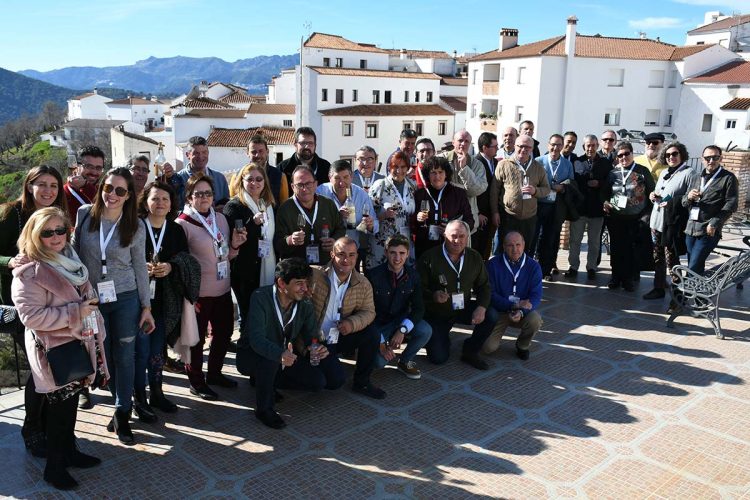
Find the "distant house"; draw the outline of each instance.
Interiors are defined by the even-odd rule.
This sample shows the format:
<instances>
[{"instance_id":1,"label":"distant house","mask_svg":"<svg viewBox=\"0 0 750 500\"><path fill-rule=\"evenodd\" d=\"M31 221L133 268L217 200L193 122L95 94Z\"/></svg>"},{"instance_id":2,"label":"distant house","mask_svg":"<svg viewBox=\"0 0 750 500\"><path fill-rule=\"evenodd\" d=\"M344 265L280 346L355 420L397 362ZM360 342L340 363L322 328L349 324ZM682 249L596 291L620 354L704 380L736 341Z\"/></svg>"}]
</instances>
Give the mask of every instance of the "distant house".
<instances>
[{"instance_id":1,"label":"distant house","mask_svg":"<svg viewBox=\"0 0 750 500\"><path fill-rule=\"evenodd\" d=\"M144 155L151 159L155 158L158 152L158 141L138 133L128 131L124 126L120 125L110 129L112 164L114 166L125 166L131 157L137 155Z\"/></svg>"},{"instance_id":2,"label":"distant house","mask_svg":"<svg viewBox=\"0 0 750 500\"><path fill-rule=\"evenodd\" d=\"M168 108L167 104L163 103L154 96L148 99L144 98L130 97L110 101L105 104L108 113L107 118L113 120L123 120L141 124L144 126L147 131L163 128L164 124L164 114Z\"/></svg>"},{"instance_id":3,"label":"distant house","mask_svg":"<svg viewBox=\"0 0 750 500\"><path fill-rule=\"evenodd\" d=\"M718 44L747 58L750 57L750 14L726 16L717 11L706 13L703 25L687 32L686 45L699 45Z\"/></svg>"},{"instance_id":4,"label":"distant house","mask_svg":"<svg viewBox=\"0 0 750 500\"><path fill-rule=\"evenodd\" d=\"M68 100L68 111L67 120L70 121L77 119L88 119L105 120L109 119L106 104L113 100L100 94L96 88L91 92L86 93L74 97Z\"/></svg>"},{"instance_id":5,"label":"distant house","mask_svg":"<svg viewBox=\"0 0 750 500\"><path fill-rule=\"evenodd\" d=\"M111 128L125 124L125 120L87 119L74 119L63 124L64 136L65 140L76 142L85 141L96 143L99 138L103 136L109 136ZM139 126L142 134L143 127L133 123L126 124L127 129L138 131Z\"/></svg>"}]
</instances>

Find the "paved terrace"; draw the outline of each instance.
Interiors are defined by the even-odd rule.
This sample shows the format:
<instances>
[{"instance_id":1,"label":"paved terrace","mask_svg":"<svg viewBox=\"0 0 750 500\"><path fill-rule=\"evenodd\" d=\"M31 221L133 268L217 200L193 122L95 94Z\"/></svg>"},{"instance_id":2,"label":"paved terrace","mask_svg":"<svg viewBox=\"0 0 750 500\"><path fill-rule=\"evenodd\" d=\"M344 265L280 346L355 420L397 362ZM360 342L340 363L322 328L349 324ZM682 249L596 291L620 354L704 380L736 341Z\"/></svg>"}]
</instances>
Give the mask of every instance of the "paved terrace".
<instances>
[{"instance_id":1,"label":"paved terrace","mask_svg":"<svg viewBox=\"0 0 750 500\"><path fill-rule=\"evenodd\" d=\"M423 380L409 381L393 368L377 372L373 380L389 392L385 401L373 401L343 390L318 394L288 392L279 409L290 424L283 432L266 429L252 415L254 393L243 376L237 390L218 389L223 401L206 403L189 395L186 377L167 374L165 390L181 409L152 425L133 424L138 445L125 448L104 428L113 410L108 395L95 391L96 408L78 413L77 435L84 450L105 459L101 468L73 472L82 485L73 495L88 498L226 497L231 498L537 498L548 497L633 498L750 498L750 321L748 293L732 289L722 298L722 323L728 340L716 340L708 322L681 317L673 331L665 328L667 300L644 302L639 296L650 289L651 279L645 276L636 294L605 289L609 274L600 272L595 288L579 276L578 282L545 283L544 328L534 342L529 362L516 359L512 340L505 340L487 372L478 371L458 361L463 330L457 329L450 363L433 367L420 355ZM0 495L27 498L65 498L42 481L44 462L25 453L19 431L24 414L22 391L0 396ZM227 373L237 375L230 358Z\"/></svg>"}]
</instances>

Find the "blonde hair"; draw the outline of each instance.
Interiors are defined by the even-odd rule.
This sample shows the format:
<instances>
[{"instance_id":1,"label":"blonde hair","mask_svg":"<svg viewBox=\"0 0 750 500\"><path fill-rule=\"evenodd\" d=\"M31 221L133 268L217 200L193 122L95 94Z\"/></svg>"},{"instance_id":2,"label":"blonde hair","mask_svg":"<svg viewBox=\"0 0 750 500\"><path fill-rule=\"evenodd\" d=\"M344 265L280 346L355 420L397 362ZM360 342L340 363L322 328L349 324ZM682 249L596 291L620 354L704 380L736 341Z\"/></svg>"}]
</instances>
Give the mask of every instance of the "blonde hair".
<instances>
[{"instance_id":1,"label":"blonde hair","mask_svg":"<svg viewBox=\"0 0 750 500\"><path fill-rule=\"evenodd\" d=\"M50 261L56 259L56 253L47 249L42 243L41 232L46 224L51 220L55 218L59 218L67 230L70 226L67 216L64 211L57 207L47 207L35 211L30 217L24 227L18 240L18 245L19 253L25 255L30 259L36 261ZM70 242L70 231L66 236L66 241Z\"/></svg>"},{"instance_id":2,"label":"blonde hair","mask_svg":"<svg viewBox=\"0 0 750 500\"><path fill-rule=\"evenodd\" d=\"M235 195L244 206L245 202L240 193L244 190L243 183L243 178L251 172L254 171L258 171L262 176L264 180L264 187L259 197L265 201L267 205L275 205L275 200L270 185L269 179L266 170L256 163L248 163L239 172L232 177L230 185L230 195L235 198Z\"/></svg>"}]
</instances>

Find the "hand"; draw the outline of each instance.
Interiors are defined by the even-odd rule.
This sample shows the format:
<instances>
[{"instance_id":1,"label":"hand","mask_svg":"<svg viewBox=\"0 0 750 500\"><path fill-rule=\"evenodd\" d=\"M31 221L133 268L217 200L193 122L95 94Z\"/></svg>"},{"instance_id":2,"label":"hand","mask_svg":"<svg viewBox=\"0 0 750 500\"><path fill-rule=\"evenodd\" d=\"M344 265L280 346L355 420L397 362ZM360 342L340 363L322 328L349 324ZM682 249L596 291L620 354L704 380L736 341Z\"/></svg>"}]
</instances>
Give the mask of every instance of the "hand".
<instances>
[{"instance_id":1,"label":"hand","mask_svg":"<svg viewBox=\"0 0 750 500\"><path fill-rule=\"evenodd\" d=\"M449 300L449 294L446 292L442 290L438 290L433 293L433 298L434 302L443 304Z\"/></svg>"},{"instance_id":2,"label":"hand","mask_svg":"<svg viewBox=\"0 0 750 500\"><path fill-rule=\"evenodd\" d=\"M341 335L347 335L353 333L354 327L352 321L348 319L344 319L337 322L337 328Z\"/></svg>"},{"instance_id":3,"label":"hand","mask_svg":"<svg viewBox=\"0 0 750 500\"><path fill-rule=\"evenodd\" d=\"M482 306L477 306L473 313L471 323L475 325L481 324L485 318L486 308Z\"/></svg>"},{"instance_id":4,"label":"hand","mask_svg":"<svg viewBox=\"0 0 750 500\"><path fill-rule=\"evenodd\" d=\"M147 335L153 332L155 328L155 322L151 313L150 308L144 308L142 311L139 322L139 326Z\"/></svg>"},{"instance_id":5,"label":"hand","mask_svg":"<svg viewBox=\"0 0 750 500\"><path fill-rule=\"evenodd\" d=\"M421 212L418 212L416 217L418 222L422 223L426 221L428 219L429 215L429 214L419 211Z\"/></svg>"},{"instance_id":6,"label":"hand","mask_svg":"<svg viewBox=\"0 0 750 500\"><path fill-rule=\"evenodd\" d=\"M317 351L319 360L325 359L329 354L329 352L326 346L320 343Z\"/></svg>"},{"instance_id":7,"label":"hand","mask_svg":"<svg viewBox=\"0 0 750 500\"><path fill-rule=\"evenodd\" d=\"M657 205L661 208L663 208L667 207L668 203L669 202L662 202Z\"/></svg>"},{"instance_id":8,"label":"hand","mask_svg":"<svg viewBox=\"0 0 750 500\"><path fill-rule=\"evenodd\" d=\"M287 344L287 350L283 351L281 358L282 367L292 366L296 360L297 356L293 352L292 342Z\"/></svg>"},{"instance_id":9,"label":"hand","mask_svg":"<svg viewBox=\"0 0 750 500\"><path fill-rule=\"evenodd\" d=\"M68 183L72 185L75 189L80 189L86 184L86 180L83 176L79 175L75 175L68 177Z\"/></svg>"},{"instance_id":10,"label":"hand","mask_svg":"<svg viewBox=\"0 0 750 500\"><path fill-rule=\"evenodd\" d=\"M518 303L518 307L522 309L532 309L532 305L530 301L528 300L520 300Z\"/></svg>"},{"instance_id":11,"label":"hand","mask_svg":"<svg viewBox=\"0 0 750 500\"><path fill-rule=\"evenodd\" d=\"M714 236L716 232L716 228L715 227L711 225L707 225L706 230L706 234L711 237L713 237Z\"/></svg>"},{"instance_id":12,"label":"hand","mask_svg":"<svg viewBox=\"0 0 750 500\"><path fill-rule=\"evenodd\" d=\"M148 262L146 263L148 275L150 277L154 277L154 273L155 265L150 262Z\"/></svg>"},{"instance_id":13,"label":"hand","mask_svg":"<svg viewBox=\"0 0 750 500\"><path fill-rule=\"evenodd\" d=\"M662 197L660 196L654 192L652 192L649 194L649 198L651 202L656 202L658 198L659 199Z\"/></svg>"},{"instance_id":14,"label":"hand","mask_svg":"<svg viewBox=\"0 0 750 500\"><path fill-rule=\"evenodd\" d=\"M397 214L397 212L394 208L390 207L383 211L384 215L385 213L385 218L388 219L392 220L396 218Z\"/></svg>"},{"instance_id":15,"label":"hand","mask_svg":"<svg viewBox=\"0 0 750 500\"><path fill-rule=\"evenodd\" d=\"M402 331L397 331L391 338L389 345L391 349L396 349L400 348L401 344L402 344L404 339L404 334L400 332Z\"/></svg>"},{"instance_id":16,"label":"hand","mask_svg":"<svg viewBox=\"0 0 750 500\"><path fill-rule=\"evenodd\" d=\"M166 178L171 178L174 173L174 169L172 165L168 162L166 162L161 166L164 176L165 174Z\"/></svg>"},{"instance_id":17,"label":"hand","mask_svg":"<svg viewBox=\"0 0 750 500\"><path fill-rule=\"evenodd\" d=\"M594 179L587 181L587 186L592 188L596 188L599 187L599 181Z\"/></svg>"},{"instance_id":18,"label":"hand","mask_svg":"<svg viewBox=\"0 0 750 500\"><path fill-rule=\"evenodd\" d=\"M501 221L499 213L494 213L492 216L493 225L496 227L499 227Z\"/></svg>"},{"instance_id":19,"label":"hand","mask_svg":"<svg viewBox=\"0 0 750 500\"><path fill-rule=\"evenodd\" d=\"M374 229L374 222L371 216L363 216L362 220L364 221L368 232L372 232Z\"/></svg>"},{"instance_id":20,"label":"hand","mask_svg":"<svg viewBox=\"0 0 750 500\"><path fill-rule=\"evenodd\" d=\"M522 186L521 192L524 194L529 194L533 196L534 196L536 192L536 188L532 185Z\"/></svg>"},{"instance_id":21,"label":"hand","mask_svg":"<svg viewBox=\"0 0 750 500\"><path fill-rule=\"evenodd\" d=\"M153 276L157 278L161 278L165 277L171 273L172 268L171 264L166 262L162 262L152 266L153 272Z\"/></svg>"},{"instance_id":22,"label":"hand","mask_svg":"<svg viewBox=\"0 0 750 500\"><path fill-rule=\"evenodd\" d=\"M253 218L253 222L257 225L263 225L265 222L265 212L258 212Z\"/></svg>"},{"instance_id":23,"label":"hand","mask_svg":"<svg viewBox=\"0 0 750 500\"><path fill-rule=\"evenodd\" d=\"M395 356L395 354L391 348L387 343L381 343L379 346L380 353L386 361L390 362Z\"/></svg>"},{"instance_id":24,"label":"hand","mask_svg":"<svg viewBox=\"0 0 750 500\"><path fill-rule=\"evenodd\" d=\"M558 193L564 193L565 190L565 186L561 184L554 184L552 187L553 191L557 192Z\"/></svg>"},{"instance_id":25,"label":"hand","mask_svg":"<svg viewBox=\"0 0 750 500\"><path fill-rule=\"evenodd\" d=\"M697 189L692 189L688 194L688 199L691 201L697 201L700 199L701 195L699 190Z\"/></svg>"},{"instance_id":26,"label":"hand","mask_svg":"<svg viewBox=\"0 0 750 500\"><path fill-rule=\"evenodd\" d=\"M81 302L79 306L80 315L81 321L88 316L93 312L98 310L97 303L98 305L98 299L88 299Z\"/></svg>"},{"instance_id":27,"label":"hand","mask_svg":"<svg viewBox=\"0 0 750 500\"><path fill-rule=\"evenodd\" d=\"M610 210L614 207L608 202L604 202L603 207L604 212L609 213L610 213Z\"/></svg>"},{"instance_id":28,"label":"hand","mask_svg":"<svg viewBox=\"0 0 750 500\"><path fill-rule=\"evenodd\" d=\"M300 246L304 244L305 240L305 230L300 230L291 234L287 239L287 244L290 246Z\"/></svg>"},{"instance_id":29,"label":"hand","mask_svg":"<svg viewBox=\"0 0 750 500\"><path fill-rule=\"evenodd\" d=\"M343 206L339 209L339 212L343 220L346 220L348 217L349 211L347 207Z\"/></svg>"},{"instance_id":30,"label":"hand","mask_svg":"<svg viewBox=\"0 0 750 500\"><path fill-rule=\"evenodd\" d=\"M488 222L488 218L485 216L481 214L478 215L479 223L479 227L484 227L486 226Z\"/></svg>"},{"instance_id":31,"label":"hand","mask_svg":"<svg viewBox=\"0 0 750 500\"><path fill-rule=\"evenodd\" d=\"M509 311L509 316L510 320L514 322L518 322L522 319L523 315L523 313L519 310L514 310L510 312Z\"/></svg>"},{"instance_id":32,"label":"hand","mask_svg":"<svg viewBox=\"0 0 750 500\"><path fill-rule=\"evenodd\" d=\"M11 269L15 269L13 268L19 267L31 261L30 260L27 256L26 256L22 254L18 254L9 261L8 266Z\"/></svg>"},{"instance_id":33,"label":"hand","mask_svg":"<svg viewBox=\"0 0 750 500\"><path fill-rule=\"evenodd\" d=\"M320 241L321 245L321 249L325 252L330 252L333 247L335 240L332 238L321 238Z\"/></svg>"},{"instance_id":34,"label":"hand","mask_svg":"<svg viewBox=\"0 0 750 500\"><path fill-rule=\"evenodd\" d=\"M468 163L468 156L466 155L461 151L456 151L456 156L458 168L460 170L464 168Z\"/></svg>"},{"instance_id":35,"label":"hand","mask_svg":"<svg viewBox=\"0 0 750 500\"><path fill-rule=\"evenodd\" d=\"M234 249L238 249L242 244L244 244L247 239L247 232L244 227L241 229L236 229L233 231L231 245Z\"/></svg>"}]
</instances>

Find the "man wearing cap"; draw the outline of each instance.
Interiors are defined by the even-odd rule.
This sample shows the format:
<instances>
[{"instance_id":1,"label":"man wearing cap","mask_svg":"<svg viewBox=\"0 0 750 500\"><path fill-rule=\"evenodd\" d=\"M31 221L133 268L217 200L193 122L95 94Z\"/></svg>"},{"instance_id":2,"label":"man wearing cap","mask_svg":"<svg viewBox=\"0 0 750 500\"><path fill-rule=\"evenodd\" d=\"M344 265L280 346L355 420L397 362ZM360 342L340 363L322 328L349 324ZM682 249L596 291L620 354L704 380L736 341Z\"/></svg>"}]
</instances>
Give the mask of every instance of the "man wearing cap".
<instances>
[{"instance_id":1,"label":"man wearing cap","mask_svg":"<svg viewBox=\"0 0 750 500\"><path fill-rule=\"evenodd\" d=\"M657 181L662 170L667 166L659 162L659 154L666 138L660 133L649 133L644 137L645 143L645 153L635 158L635 163L645 166L650 170L655 181Z\"/></svg>"}]
</instances>

